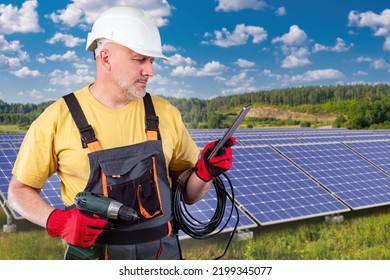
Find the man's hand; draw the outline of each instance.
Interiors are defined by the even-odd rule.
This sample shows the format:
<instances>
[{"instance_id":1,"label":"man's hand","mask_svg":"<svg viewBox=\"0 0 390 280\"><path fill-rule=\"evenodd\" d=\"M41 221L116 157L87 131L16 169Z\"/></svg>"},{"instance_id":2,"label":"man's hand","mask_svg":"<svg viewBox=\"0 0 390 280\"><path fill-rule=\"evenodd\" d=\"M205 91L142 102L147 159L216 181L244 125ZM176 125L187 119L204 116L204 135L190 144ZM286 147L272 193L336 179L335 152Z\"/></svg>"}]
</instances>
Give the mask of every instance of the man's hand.
<instances>
[{"instance_id":1,"label":"man's hand","mask_svg":"<svg viewBox=\"0 0 390 280\"><path fill-rule=\"evenodd\" d=\"M76 246L87 247L92 246L98 236L102 231L105 226L107 225L107 221L95 216L93 217L89 217L81 213L77 207L75 207L69 210L65 210L55 209L50 215L47 220L46 228L49 235L53 237L60 237L65 240L68 244Z\"/></svg>"},{"instance_id":2,"label":"man's hand","mask_svg":"<svg viewBox=\"0 0 390 280\"><path fill-rule=\"evenodd\" d=\"M206 145L202 151L201 156L196 165L195 170L196 175L201 179L206 182L207 182L222 174L227 171L231 168L233 159L232 156L232 151L231 147L236 143L235 137L230 137L221 149L209 160L206 160L216 145L218 141L211 142Z\"/></svg>"}]
</instances>

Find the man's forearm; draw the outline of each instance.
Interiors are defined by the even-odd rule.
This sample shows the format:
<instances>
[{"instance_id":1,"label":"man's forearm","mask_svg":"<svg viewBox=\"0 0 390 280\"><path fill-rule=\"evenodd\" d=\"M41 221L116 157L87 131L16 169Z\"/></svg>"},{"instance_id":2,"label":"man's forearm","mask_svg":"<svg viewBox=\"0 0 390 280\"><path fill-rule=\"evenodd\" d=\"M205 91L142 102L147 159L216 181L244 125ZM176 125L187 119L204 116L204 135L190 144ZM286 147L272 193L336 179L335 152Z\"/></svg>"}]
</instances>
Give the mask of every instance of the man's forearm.
<instances>
[{"instance_id":1,"label":"man's forearm","mask_svg":"<svg viewBox=\"0 0 390 280\"><path fill-rule=\"evenodd\" d=\"M184 196L186 204L192 204L198 201L204 197L210 189L213 181L206 182L201 179L197 176L195 172L193 172L189 178L185 189Z\"/></svg>"},{"instance_id":2,"label":"man's forearm","mask_svg":"<svg viewBox=\"0 0 390 280\"><path fill-rule=\"evenodd\" d=\"M15 176L13 176L10 183L8 193L8 201L13 210L14 210L31 222L46 228L46 222L48 217L54 208L47 204L41 197L38 190L19 182Z\"/></svg>"}]
</instances>

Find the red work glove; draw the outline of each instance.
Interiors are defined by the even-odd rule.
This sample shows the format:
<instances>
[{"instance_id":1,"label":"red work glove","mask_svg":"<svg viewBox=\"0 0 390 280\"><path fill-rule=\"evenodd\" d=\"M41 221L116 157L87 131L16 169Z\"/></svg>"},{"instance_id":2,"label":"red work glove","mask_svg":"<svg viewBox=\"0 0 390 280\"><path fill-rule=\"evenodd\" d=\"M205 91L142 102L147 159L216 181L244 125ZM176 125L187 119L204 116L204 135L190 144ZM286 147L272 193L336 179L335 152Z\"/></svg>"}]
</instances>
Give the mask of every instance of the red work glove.
<instances>
[{"instance_id":1,"label":"red work glove","mask_svg":"<svg viewBox=\"0 0 390 280\"><path fill-rule=\"evenodd\" d=\"M53 237L60 237L65 240L68 244L76 246L84 247L88 247L93 245L96 239L101 232L103 228L107 225L107 221L95 216L93 217L89 217L81 213L77 207L75 207L69 210L65 210L56 209L49 215L46 226L48 234Z\"/></svg>"},{"instance_id":2,"label":"red work glove","mask_svg":"<svg viewBox=\"0 0 390 280\"><path fill-rule=\"evenodd\" d=\"M227 171L231 168L233 159L232 156L232 151L231 147L236 143L235 137L230 137L223 147L218 153L209 160L207 160L208 157L217 143L218 141L211 142L206 145L202 151L201 156L196 165L195 169L196 175L204 181L207 182L222 174Z\"/></svg>"}]
</instances>

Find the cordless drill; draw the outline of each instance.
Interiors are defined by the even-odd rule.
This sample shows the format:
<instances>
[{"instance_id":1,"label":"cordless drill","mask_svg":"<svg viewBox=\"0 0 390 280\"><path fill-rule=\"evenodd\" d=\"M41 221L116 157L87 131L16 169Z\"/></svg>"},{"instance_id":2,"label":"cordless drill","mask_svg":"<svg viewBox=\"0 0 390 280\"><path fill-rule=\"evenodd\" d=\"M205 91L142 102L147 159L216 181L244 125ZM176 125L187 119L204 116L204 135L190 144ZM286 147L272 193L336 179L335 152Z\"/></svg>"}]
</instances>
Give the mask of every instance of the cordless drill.
<instances>
[{"instance_id":1,"label":"cordless drill","mask_svg":"<svg viewBox=\"0 0 390 280\"><path fill-rule=\"evenodd\" d=\"M138 216L135 210L131 208L126 206L119 202L108 197L101 196L90 192L81 192L76 195L75 200L75 204L79 209L83 213L88 216L97 215L101 218L106 219L112 219L124 221L129 222L134 222L138 220Z\"/></svg>"},{"instance_id":2,"label":"cordless drill","mask_svg":"<svg viewBox=\"0 0 390 280\"><path fill-rule=\"evenodd\" d=\"M89 192L81 192L76 195L74 202L76 206L80 211L82 213L88 216L98 215L101 219L111 219L123 221L130 223L136 222L139 218L137 212L133 209L124 205L116 200ZM86 248L70 245L69 244L65 254L65 259L94 259L98 258L96 254L97 254L97 250L96 246L91 246Z\"/></svg>"}]
</instances>

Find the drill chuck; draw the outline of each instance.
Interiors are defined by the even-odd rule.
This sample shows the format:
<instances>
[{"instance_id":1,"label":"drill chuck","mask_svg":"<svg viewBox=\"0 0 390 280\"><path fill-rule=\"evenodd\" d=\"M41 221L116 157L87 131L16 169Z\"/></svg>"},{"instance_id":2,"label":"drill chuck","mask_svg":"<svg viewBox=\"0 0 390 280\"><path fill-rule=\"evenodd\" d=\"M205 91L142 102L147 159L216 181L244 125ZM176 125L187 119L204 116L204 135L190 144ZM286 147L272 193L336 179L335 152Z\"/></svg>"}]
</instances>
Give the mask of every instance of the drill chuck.
<instances>
[{"instance_id":1,"label":"drill chuck","mask_svg":"<svg viewBox=\"0 0 390 280\"><path fill-rule=\"evenodd\" d=\"M129 222L133 222L137 220L138 216L135 210L120 203L120 202L113 200L112 199L108 207L107 214L107 218L115 219Z\"/></svg>"}]
</instances>

